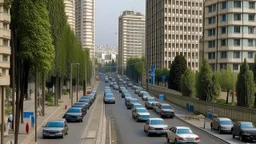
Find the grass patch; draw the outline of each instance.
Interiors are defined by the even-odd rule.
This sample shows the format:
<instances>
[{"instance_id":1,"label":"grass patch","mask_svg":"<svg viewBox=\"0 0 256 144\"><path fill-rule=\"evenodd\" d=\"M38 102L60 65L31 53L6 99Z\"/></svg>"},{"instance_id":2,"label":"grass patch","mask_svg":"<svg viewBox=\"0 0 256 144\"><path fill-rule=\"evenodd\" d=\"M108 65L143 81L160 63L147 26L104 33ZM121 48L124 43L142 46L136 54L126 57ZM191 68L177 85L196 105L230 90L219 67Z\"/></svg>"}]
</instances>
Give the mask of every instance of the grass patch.
<instances>
[{"instance_id":1,"label":"grass patch","mask_svg":"<svg viewBox=\"0 0 256 144\"><path fill-rule=\"evenodd\" d=\"M67 90L63 89L62 92L63 95L68 95L69 93Z\"/></svg>"},{"instance_id":2,"label":"grass patch","mask_svg":"<svg viewBox=\"0 0 256 144\"><path fill-rule=\"evenodd\" d=\"M228 104L226 104L226 100L222 99L217 99L215 102L219 104L227 105L231 105L230 106L235 104L231 102L228 102Z\"/></svg>"},{"instance_id":3,"label":"grass patch","mask_svg":"<svg viewBox=\"0 0 256 144\"><path fill-rule=\"evenodd\" d=\"M12 112L12 107L11 106L7 106L6 108L5 106L5 115L10 115Z\"/></svg>"}]
</instances>

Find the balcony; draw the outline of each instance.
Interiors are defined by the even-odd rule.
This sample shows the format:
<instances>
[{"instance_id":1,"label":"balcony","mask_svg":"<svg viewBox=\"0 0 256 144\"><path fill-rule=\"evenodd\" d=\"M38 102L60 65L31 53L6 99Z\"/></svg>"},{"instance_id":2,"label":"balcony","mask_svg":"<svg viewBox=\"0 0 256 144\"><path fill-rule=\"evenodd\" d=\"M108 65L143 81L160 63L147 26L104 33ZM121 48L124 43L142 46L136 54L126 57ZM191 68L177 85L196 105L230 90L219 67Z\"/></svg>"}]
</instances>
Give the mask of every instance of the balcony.
<instances>
[{"instance_id":1,"label":"balcony","mask_svg":"<svg viewBox=\"0 0 256 144\"><path fill-rule=\"evenodd\" d=\"M4 46L0 46L0 54L6 54L10 55L11 53L11 48L9 47Z\"/></svg>"},{"instance_id":2,"label":"balcony","mask_svg":"<svg viewBox=\"0 0 256 144\"><path fill-rule=\"evenodd\" d=\"M0 86L5 86L10 85L10 76L8 75L4 76L0 76Z\"/></svg>"},{"instance_id":3,"label":"balcony","mask_svg":"<svg viewBox=\"0 0 256 144\"><path fill-rule=\"evenodd\" d=\"M10 39L11 35L11 31L7 29L0 28L0 38Z\"/></svg>"},{"instance_id":4,"label":"balcony","mask_svg":"<svg viewBox=\"0 0 256 144\"><path fill-rule=\"evenodd\" d=\"M0 12L0 21L7 22L5 23L10 23L10 15L8 13Z\"/></svg>"},{"instance_id":5,"label":"balcony","mask_svg":"<svg viewBox=\"0 0 256 144\"><path fill-rule=\"evenodd\" d=\"M10 62L6 62L0 61L0 67L5 68L10 68Z\"/></svg>"}]
</instances>

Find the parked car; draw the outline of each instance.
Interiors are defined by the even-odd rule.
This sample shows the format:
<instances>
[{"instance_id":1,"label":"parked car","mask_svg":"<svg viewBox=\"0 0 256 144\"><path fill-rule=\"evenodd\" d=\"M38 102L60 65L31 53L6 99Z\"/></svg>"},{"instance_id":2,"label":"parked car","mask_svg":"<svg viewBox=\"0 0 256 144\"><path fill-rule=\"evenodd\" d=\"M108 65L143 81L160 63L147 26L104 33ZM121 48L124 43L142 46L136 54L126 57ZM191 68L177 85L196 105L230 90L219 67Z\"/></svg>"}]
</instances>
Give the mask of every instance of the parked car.
<instances>
[{"instance_id":1,"label":"parked car","mask_svg":"<svg viewBox=\"0 0 256 144\"><path fill-rule=\"evenodd\" d=\"M118 85L114 85L113 88L115 90L119 90L119 89Z\"/></svg>"},{"instance_id":2,"label":"parked car","mask_svg":"<svg viewBox=\"0 0 256 144\"><path fill-rule=\"evenodd\" d=\"M131 83L130 81L128 84L128 87L132 87L133 85L132 81Z\"/></svg>"},{"instance_id":3,"label":"parked car","mask_svg":"<svg viewBox=\"0 0 256 144\"><path fill-rule=\"evenodd\" d=\"M146 99L145 106L147 109L150 108L152 108L152 103L156 102L155 101L155 98L153 97L147 97Z\"/></svg>"},{"instance_id":4,"label":"parked car","mask_svg":"<svg viewBox=\"0 0 256 144\"><path fill-rule=\"evenodd\" d=\"M43 138L50 137L59 137L63 138L65 134L66 136L68 133L69 128L65 119L63 119L59 120L49 121L44 127L43 125L42 136Z\"/></svg>"},{"instance_id":5,"label":"parked car","mask_svg":"<svg viewBox=\"0 0 256 144\"><path fill-rule=\"evenodd\" d=\"M136 108L144 108L142 104L138 103L132 103L131 108L131 110L134 110Z\"/></svg>"},{"instance_id":6,"label":"parked car","mask_svg":"<svg viewBox=\"0 0 256 144\"><path fill-rule=\"evenodd\" d=\"M234 139L237 136L239 136L240 140L243 142L247 140L252 141L256 140L256 130L255 126L252 122L238 121L240 122L236 122L231 129L231 132Z\"/></svg>"},{"instance_id":7,"label":"parked car","mask_svg":"<svg viewBox=\"0 0 256 144\"><path fill-rule=\"evenodd\" d=\"M94 98L92 97L87 96L83 96L79 99L81 100L84 99L88 99L89 100L88 102L91 106L93 104Z\"/></svg>"},{"instance_id":8,"label":"parked car","mask_svg":"<svg viewBox=\"0 0 256 144\"><path fill-rule=\"evenodd\" d=\"M90 100L88 99L80 99L79 102L88 103L88 110L90 108L91 104L90 105Z\"/></svg>"},{"instance_id":9,"label":"parked car","mask_svg":"<svg viewBox=\"0 0 256 144\"><path fill-rule=\"evenodd\" d=\"M138 99L134 98L129 98L128 100L127 98L126 104L125 102L127 109L131 109L132 102L133 103L139 103Z\"/></svg>"},{"instance_id":10,"label":"parked car","mask_svg":"<svg viewBox=\"0 0 256 144\"><path fill-rule=\"evenodd\" d=\"M138 92L138 96L141 97L142 97L143 93L149 93L146 91L142 90Z\"/></svg>"},{"instance_id":11,"label":"parked car","mask_svg":"<svg viewBox=\"0 0 256 144\"><path fill-rule=\"evenodd\" d=\"M167 137L166 135L167 143L171 143L171 142L176 144L179 143L191 143L195 144L200 143L200 137L192 132L192 131L189 127L179 126L173 126L175 127L171 127L167 132Z\"/></svg>"},{"instance_id":12,"label":"parked car","mask_svg":"<svg viewBox=\"0 0 256 144\"><path fill-rule=\"evenodd\" d=\"M144 89L141 87L136 87L135 91L135 95L136 94L140 93L138 92Z\"/></svg>"},{"instance_id":13,"label":"parked car","mask_svg":"<svg viewBox=\"0 0 256 144\"><path fill-rule=\"evenodd\" d=\"M140 121L145 121L149 119L150 115L148 111L144 108L136 108L131 111L132 115L132 116L137 122Z\"/></svg>"},{"instance_id":14,"label":"parked car","mask_svg":"<svg viewBox=\"0 0 256 144\"><path fill-rule=\"evenodd\" d=\"M233 123L231 119L227 118L219 117L218 118L214 118L210 125L212 131L213 129L218 130L219 134L224 133L222 132L231 133L231 128L233 127Z\"/></svg>"},{"instance_id":15,"label":"parked car","mask_svg":"<svg viewBox=\"0 0 256 144\"><path fill-rule=\"evenodd\" d=\"M73 104L72 107L81 107L85 113L86 115L87 113L87 109L89 109L89 104L87 103L81 102L77 102Z\"/></svg>"},{"instance_id":16,"label":"parked car","mask_svg":"<svg viewBox=\"0 0 256 144\"><path fill-rule=\"evenodd\" d=\"M160 103L156 101L150 105L152 105L153 112L154 110L156 112L157 103Z\"/></svg>"},{"instance_id":17,"label":"parked car","mask_svg":"<svg viewBox=\"0 0 256 144\"><path fill-rule=\"evenodd\" d=\"M84 112L83 114L82 108L76 107L73 107L69 108L69 109L65 114L63 118L64 118L68 121L78 121L83 122Z\"/></svg>"},{"instance_id":18,"label":"parked car","mask_svg":"<svg viewBox=\"0 0 256 144\"><path fill-rule=\"evenodd\" d=\"M165 135L167 134L168 126L163 119L159 118L149 118L144 125L144 132L146 132L149 137L152 134Z\"/></svg>"},{"instance_id":19,"label":"parked car","mask_svg":"<svg viewBox=\"0 0 256 144\"><path fill-rule=\"evenodd\" d=\"M113 93L106 93L104 97L104 102L105 104L110 103L115 104L115 100L116 101L114 96Z\"/></svg>"},{"instance_id":20,"label":"parked car","mask_svg":"<svg viewBox=\"0 0 256 144\"><path fill-rule=\"evenodd\" d=\"M151 97L149 93L148 92L144 92L143 94L142 92L142 97L141 97L143 101L145 101L147 97Z\"/></svg>"},{"instance_id":21,"label":"parked car","mask_svg":"<svg viewBox=\"0 0 256 144\"><path fill-rule=\"evenodd\" d=\"M160 117L168 117L173 118L175 115L174 110L170 108L172 107L168 104L161 103L157 103L156 106L156 110L155 108L156 113L160 115Z\"/></svg>"}]
</instances>

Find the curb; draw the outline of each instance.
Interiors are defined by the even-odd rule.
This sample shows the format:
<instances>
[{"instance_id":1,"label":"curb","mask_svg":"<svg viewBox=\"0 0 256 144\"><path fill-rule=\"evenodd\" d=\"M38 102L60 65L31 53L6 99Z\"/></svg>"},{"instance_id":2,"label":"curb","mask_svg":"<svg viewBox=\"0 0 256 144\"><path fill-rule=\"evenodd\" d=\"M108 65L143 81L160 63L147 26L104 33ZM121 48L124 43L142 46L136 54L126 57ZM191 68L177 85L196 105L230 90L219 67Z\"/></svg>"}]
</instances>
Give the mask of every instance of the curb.
<instances>
[{"instance_id":1,"label":"curb","mask_svg":"<svg viewBox=\"0 0 256 144\"><path fill-rule=\"evenodd\" d=\"M189 125L197 129L198 129L206 134L209 134L207 135L212 136L216 138L217 139L218 139L227 144L232 144L227 141L212 134L211 134L203 129L192 124L188 122L177 116L175 116L176 118Z\"/></svg>"}]
</instances>

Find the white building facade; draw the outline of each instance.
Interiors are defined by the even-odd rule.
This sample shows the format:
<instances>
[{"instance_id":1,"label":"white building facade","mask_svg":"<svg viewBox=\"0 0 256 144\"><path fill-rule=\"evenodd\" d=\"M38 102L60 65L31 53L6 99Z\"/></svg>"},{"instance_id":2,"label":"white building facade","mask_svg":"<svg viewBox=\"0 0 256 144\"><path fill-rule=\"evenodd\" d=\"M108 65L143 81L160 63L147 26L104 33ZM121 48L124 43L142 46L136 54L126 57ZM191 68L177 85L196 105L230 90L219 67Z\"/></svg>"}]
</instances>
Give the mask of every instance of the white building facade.
<instances>
[{"instance_id":1,"label":"white building facade","mask_svg":"<svg viewBox=\"0 0 256 144\"><path fill-rule=\"evenodd\" d=\"M67 21L70 26L71 29L73 29L71 30L75 32L75 0L64 0L65 10L66 15L67 17Z\"/></svg>"}]
</instances>

